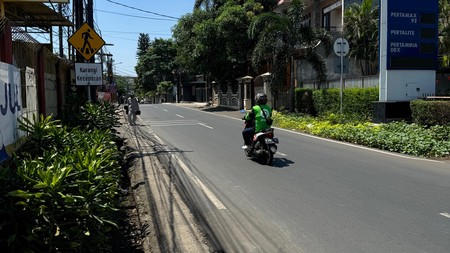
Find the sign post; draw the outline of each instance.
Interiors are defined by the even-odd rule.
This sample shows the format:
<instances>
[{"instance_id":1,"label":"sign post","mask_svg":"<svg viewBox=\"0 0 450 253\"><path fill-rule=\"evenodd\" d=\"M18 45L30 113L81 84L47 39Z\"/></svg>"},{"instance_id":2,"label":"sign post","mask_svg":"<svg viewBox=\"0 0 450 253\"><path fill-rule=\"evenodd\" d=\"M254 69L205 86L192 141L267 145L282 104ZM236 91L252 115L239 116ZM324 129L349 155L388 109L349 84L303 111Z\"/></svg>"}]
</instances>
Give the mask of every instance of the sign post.
<instances>
[{"instance_id":1,"label":"sign post","mask_svg":"<svg viewBox=\"0 0 450 253\"><path fill-rule=\"evenodd\" d=\"M84 23L68 40L69 43L76 48L76 49L86 60L90 60L92 56L100 50L105 43L105 41L86 23Z\"/></svg>"},{"instance_id":2,"label":"sign post","mask_svg":"<svg viewBox=\"0 0 450 253\"><path fill-rule=\"evenodd\" d=\"M77 52L83 56L86 61L89 61L103 46L106 42L86 23L84 23L68 40L69 43L76 48ZM90 85L93 84L89 81L87 82L88 100L92 99L91 98L91 92Z\"/></svg>"},{"instance_id":3,"label":"sign post","mask_svg":"<svg viewBox=\"0 0 450 253\"><path fill-rule=\"evenodd\" d=\"M344 38L339 38L334 42L334 46L333 46L335 54L339 57L340 57L340 111L342 114L343 110L343 74L344 62L344 58L348 53L349 49L349 45L348 41Z\"/></svg>"},{"instance_id":4,"label":"sign post","mask_svg":"<svg viewBox=\"0 0 450 253\"><path fill-rule=\"evenodd\" d=\"M102 85L102 67L101 63L75 63L75 67L76 85L83 86L87 86L94 85L98 86Z\"/></svg>"}]
</instances>

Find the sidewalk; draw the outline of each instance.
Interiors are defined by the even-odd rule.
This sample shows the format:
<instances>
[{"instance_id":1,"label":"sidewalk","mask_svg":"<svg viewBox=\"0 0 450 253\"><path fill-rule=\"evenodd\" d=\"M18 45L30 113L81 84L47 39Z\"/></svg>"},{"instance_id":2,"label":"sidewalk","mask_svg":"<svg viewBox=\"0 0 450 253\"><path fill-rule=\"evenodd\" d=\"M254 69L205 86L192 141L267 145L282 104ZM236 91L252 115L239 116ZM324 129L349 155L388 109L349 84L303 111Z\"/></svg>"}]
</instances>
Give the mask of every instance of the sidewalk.
<instances>
[{"instance_id":1,"label":"sidewalk","mask_svg":"<svg viewBox=\"0 0 450 253\"><path fill-rule=\"evenodd\" d=\"M188 208L177 190L176 182L173 177L172 168L167 168L161 161L161 157L169 155L164 145L156 135L147 126L140 124L139 119L136 125L129 125L126 118L127 116L122 110L120 119L121 125L118 129L121 138L126 139L125 144L127 150L127 154L130 166L128 172L130 180L130 191L134 198L138 220L138 225L141 231L143 252L148 253L172 253L176 252L193 253L212 252L209 247L207 238L198 225L194 216Z\"/></svg>"}]
</instances>

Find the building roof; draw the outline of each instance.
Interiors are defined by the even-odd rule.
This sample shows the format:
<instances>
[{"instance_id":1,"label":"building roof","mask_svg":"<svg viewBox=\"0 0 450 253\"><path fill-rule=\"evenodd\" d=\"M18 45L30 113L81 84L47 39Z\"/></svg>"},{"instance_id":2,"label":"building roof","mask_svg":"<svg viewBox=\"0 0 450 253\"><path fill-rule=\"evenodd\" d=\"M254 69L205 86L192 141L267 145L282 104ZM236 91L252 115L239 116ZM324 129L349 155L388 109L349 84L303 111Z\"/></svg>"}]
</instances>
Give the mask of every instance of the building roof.
<instances>
[{"instance_id":1,"label":"building roof","mask_svg":"<svg viewBox=\"0 0 450 253\"><path fill-rule=\"evenodd\" d=\"M73 26L73 22L71 22L60 14L51 8L43 3L37 2L4 2L5 10L5 14L6 18L10 21L12 26L37 27L44 28L54 26Z\"/></svg>"}]
</instances>

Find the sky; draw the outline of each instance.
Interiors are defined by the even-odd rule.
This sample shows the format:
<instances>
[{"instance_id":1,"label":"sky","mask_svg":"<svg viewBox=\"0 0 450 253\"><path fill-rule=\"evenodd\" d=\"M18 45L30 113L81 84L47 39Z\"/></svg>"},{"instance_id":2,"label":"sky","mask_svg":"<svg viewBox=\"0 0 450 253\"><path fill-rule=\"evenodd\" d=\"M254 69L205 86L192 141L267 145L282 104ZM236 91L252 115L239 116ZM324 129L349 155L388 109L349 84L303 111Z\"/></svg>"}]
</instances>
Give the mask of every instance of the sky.
<instances>
[{"instance_id":1,"label":"sky","mask_svg":"<svg viewBox=\"0 0 450 253\"><path fill-rule=\"evenodd\" d=\"M114 74L125 76L137 76L134 68L137 62L136 55L138 38L140 33L147 33L152 41L156 38L162 38L167 39L172 37L171 28L177 24L177 19L186 14L192 12L195 0L126 0L94 0L94 22L95 30L102 38L106 44L114 44L112 45L105 45L103 49L113 55L113 70Z\"/></svg>"}]
</instances>

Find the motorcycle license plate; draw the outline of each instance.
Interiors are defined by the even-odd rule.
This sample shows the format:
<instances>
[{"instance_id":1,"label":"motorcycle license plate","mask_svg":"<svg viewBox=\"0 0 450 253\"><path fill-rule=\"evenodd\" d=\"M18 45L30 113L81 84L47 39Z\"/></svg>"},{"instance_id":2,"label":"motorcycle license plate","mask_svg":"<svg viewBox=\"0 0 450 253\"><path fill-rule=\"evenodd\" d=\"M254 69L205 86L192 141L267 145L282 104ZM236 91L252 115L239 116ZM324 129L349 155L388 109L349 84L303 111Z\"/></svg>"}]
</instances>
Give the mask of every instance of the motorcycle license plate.
<instances>
[{"instance_id":1,"label":"motorcycle license plate","mask_svg":"<svg viewBox=\"0 0 450 253\"><path fill-rule=\"evenodd\" d=\"M274 139L265 139L265 143L268 144L275 144L276 142L275 143Z\"/></svg>"}]
</instances>

